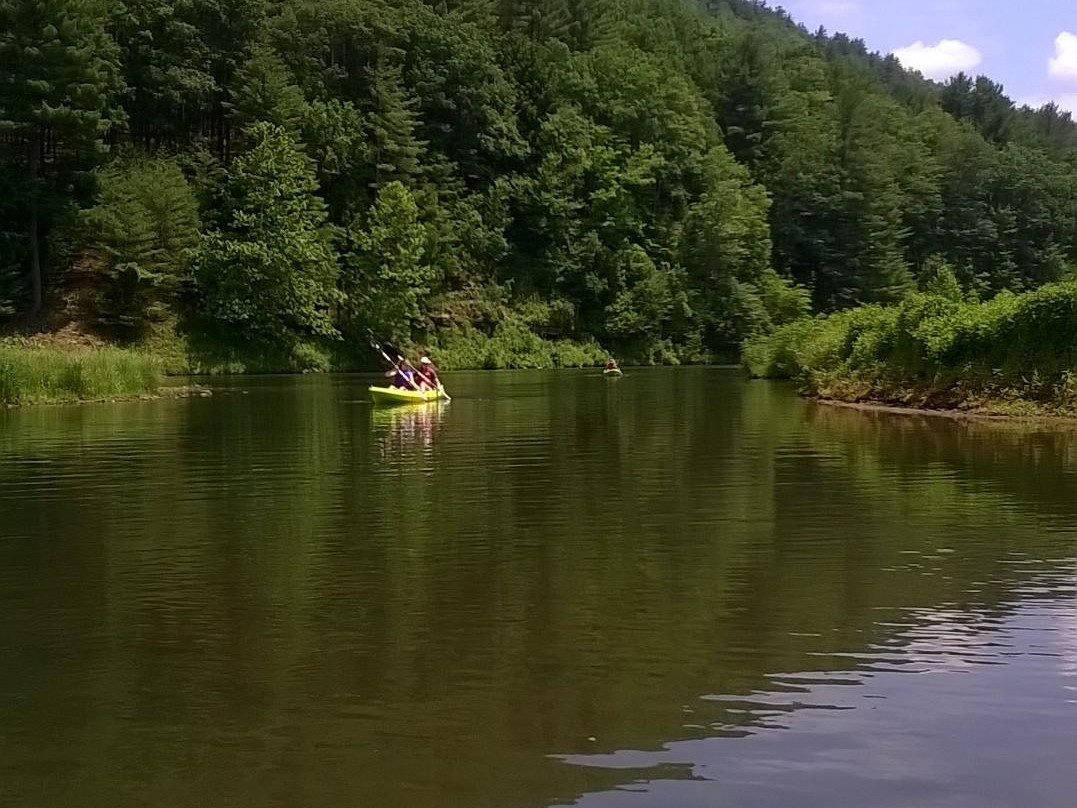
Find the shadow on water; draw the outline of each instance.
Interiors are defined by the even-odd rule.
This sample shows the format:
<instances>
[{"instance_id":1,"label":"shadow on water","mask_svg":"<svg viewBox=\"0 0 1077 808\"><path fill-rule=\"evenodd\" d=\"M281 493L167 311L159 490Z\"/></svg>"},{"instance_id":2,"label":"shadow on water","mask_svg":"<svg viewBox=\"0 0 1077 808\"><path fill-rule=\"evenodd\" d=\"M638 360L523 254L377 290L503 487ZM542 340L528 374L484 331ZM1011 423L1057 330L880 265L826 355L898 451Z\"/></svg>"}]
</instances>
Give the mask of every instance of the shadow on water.
<instances>
[{"instance_id":1,"label":"shadow on water","mask_svg":"<svg viewBox=\"0 0 1077 808\"><path fill-rule=\"evenodd\" d=\"M837 410L799 401L786 386L746 382L735 372L704 369L634 370L614 383L590 372L455 374L450 406L382 411L368 405L362 376L217 380L213 399L0 411L0 725L0 777L18 804L142 805L475 806L791 805L894 804L989 806L1023 793L1041 808L1067 804L1077 779L1063 756L1072 723L1077 627L1073 620L1077 451L1074 431L976 424Z\"/></svg>"}]
</instances>

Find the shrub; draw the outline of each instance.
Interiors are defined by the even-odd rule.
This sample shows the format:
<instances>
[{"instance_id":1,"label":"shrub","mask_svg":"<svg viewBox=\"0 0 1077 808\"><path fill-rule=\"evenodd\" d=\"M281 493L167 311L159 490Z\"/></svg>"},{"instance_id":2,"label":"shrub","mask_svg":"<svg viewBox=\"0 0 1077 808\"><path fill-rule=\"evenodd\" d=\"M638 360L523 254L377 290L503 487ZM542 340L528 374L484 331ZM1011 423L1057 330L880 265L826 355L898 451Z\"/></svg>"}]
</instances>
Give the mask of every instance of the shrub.
<instances>
[{"instance_id":1,"label":"shrub","mask_svg":"<svg viewBox=\"0 0 1077 808\"><path fill-rule=\"evenodd\" d=\"M986 399L1026 399L1057 410L1074 400L1074 373L1077 369L1077 282L1055 283L1021 295L1006 292L984 303L958 301L935 294L912 294L895 307L867 306L812 319L807 317L782 327L769 335L749 339L744 346L744 363L754 377L797 379L808 393L893 400L916 400L953 406Z\"/></svg>"},{"instance_id":2,"label":"shrub","mask_svg":"<svg viewBox=\"0 0 1077 808\"><path fill-rule=\"evenodd\" d=\"M511 320L500 323L490 336L471 326L457 326L439 331L430 342L429 351L442 370L479 369L531 369L596 366L605 363L607 352L595 341L544 340L520 321Z\"/></svg>"}]
</instances>

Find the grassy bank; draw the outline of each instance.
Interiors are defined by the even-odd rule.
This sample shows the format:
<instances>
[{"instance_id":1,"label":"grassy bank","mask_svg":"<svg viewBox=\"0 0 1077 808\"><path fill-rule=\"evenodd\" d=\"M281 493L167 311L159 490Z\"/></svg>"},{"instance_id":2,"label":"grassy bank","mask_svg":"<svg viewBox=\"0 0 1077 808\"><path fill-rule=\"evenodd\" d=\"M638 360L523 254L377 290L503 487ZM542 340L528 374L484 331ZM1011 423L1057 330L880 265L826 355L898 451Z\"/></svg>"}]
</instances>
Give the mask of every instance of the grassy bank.
<instances>
[{"instance_id":1,"label":"grassy bank","mask_svg":"<svg viewBox=\"0 0 1077 808\"><path fill-rule=\"evenodd\" d=\"M156 394L162 381L161 363L155 358L138 352L113 348L101 348L90 350L30 347L11 342L0 344L0 404L4 405L121 399Z\"/></svg>"},{"instance_id":2,"label":"grassy bank","mask_svg":"<svg viewBox=\"0 0 1077 808\"><path fill-rule=\"evenodd\" d=\"M164 376L370 371L383 369L381 359L373 354L367 344L336 341L301 343L286 351L252 344L234 344L203 338L193 340L167 328L150 336L131 348L112 347L92 338L71 340L71 335L40 334L31 339L0 339L0 405L107 400L157 394ZM607 354L596 342L546 341L527 329L499 329L492 335L462 328L445 330L427 344L400 345L413 358L428 352L443 370L486 369L531 369L604 365Z\"/></svg>"},{"instance_id":3,"label":"grassy bank","mask_svg":"<svg viewBox=\"0 0 1077 808\"><path fill-rule=\"evenodd\" d=\"M849 402L876 402L933 409L957 409L1008 415L1077 415L1077 282L1052 284L1021 295L1005 293L987 302L964 302L926 294L914 294L895 307L869 306L791 323L768 336L747 341L743 359L753 377L796 379L804 394Z\"/></svg>"}]
</instances>

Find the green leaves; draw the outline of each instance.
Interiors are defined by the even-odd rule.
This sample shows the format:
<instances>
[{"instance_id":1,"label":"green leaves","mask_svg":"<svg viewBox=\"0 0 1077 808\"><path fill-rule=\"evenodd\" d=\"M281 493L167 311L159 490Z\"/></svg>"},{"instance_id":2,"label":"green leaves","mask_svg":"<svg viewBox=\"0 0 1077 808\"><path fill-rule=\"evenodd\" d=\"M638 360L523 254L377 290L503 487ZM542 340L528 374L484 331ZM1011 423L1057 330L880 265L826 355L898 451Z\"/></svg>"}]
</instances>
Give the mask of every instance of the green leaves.
<instances>
[{"instance_id":1,"label":"green leaves","mask_svg":"<svg viewBox=\"0 0 1077 808\"><path fill-rule=\"evenodd\" d=\"M234 330L237 339L266 340L278 347L291 348L305 336L336 336L329 309L339 300L335 285L337 269L323 203L314 193L316 186L312 164L282 127L258 122L246 132L252 148L234 163L226 182L230 214L221 228L206 235L194 267L202 315Z\"/></svg>"},{"instance_id":2,"label":"green leaves","mask_svg":"<svg viewBox=\"0 0 1077 808\"><path fill-rule=\"evenodd\" d=\"M868 399L933 406L970 408L978 402L1022 398L1048 407L1072 407L1071 373L1077 358L1077 284L1060 282L1020 295L1005 292L984 303L948 299L932 293L911 295L895 307L867 306L822 317L795 321L768 336L755 337L745 347L745 358L754 376L796 378L813 394L849 400ZM947 268L934 261L934 279L944 276Z\"/></svg>"},{"instance_id":3,"label":"green leaves","mask_svg":"<svg viewBox=\"0 0 1077 808\"><path fill-rule=\"evenodd\" d=\"M418 323L423 313L422 304L431 291L435 278L434 271L425 260L427 234L414 198L400 182L392 182L380 189L375 203L364 222L356 220L346 236L348 245L342 261L341 287L347 297L343 309L347 320L358 334L369 328L396 341L410 339L412 326Z\"/></svg>"},{"instance_id":4,"label":"green leaves","mask_svg":"<svg viewBox=\"0 0 1077 808\"><path fill-rule=\"evenodd\" d=\"M232 100L228 105L233 117L240 126L259 121L265 121L281 127L294 136L298 133L300 122L304 116L305 99L299 87L293 83L292 78L282 61L271 49L261 43L253 47L247 60L237 72L234 86L230 92Z\"/></svg>"},{"instance_id":5,"label":"green leaves","mask_svg":"<svg viewBox=\"0 0 1077 808\"><path fill-rule=\"evenodd\" d=\"M166 318L177 302L178 293L200 238L200 221L195 197L179 168L171 161L135 158L115 162L98 174L99 191L97 204L83 214L83 226L87 232L86 261L90 265L95 292L93 318L100 325L126 338L139 337L153 324Z\"/></svg>"},{"instance_id":6,"label":"green leaves","mask_svg":"<svg viewBox=\"0 0 1077 808\"><path fill-rule=\"evenodd\" d=\"M123 87L119 71L118 49L106 30L106 16L97 6L83 0L0 0L0 130L8 135L0 148L6 165L22 169L24 186L19 192L29 206L25 222L28 266L23 267L30 279L30 315L39 317L43 302L42 243L51 226L53 217L77 198L77 175L93 167L104 151L104 136L124 117L117 105ZM11 274L15 267L9 267L4 274Z\"/></svg>"}]
</instances>

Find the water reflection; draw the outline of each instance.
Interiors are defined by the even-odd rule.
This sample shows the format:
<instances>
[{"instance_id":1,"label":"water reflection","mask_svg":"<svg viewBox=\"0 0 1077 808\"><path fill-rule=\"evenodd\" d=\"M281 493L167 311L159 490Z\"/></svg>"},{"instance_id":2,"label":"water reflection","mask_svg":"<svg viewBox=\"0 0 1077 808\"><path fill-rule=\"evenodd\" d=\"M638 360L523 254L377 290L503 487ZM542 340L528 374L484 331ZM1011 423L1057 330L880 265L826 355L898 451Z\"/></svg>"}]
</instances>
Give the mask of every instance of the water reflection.
<instances>
[{"instance_id":1,"label":"water reflection","mask_svg":"<svg viewBox=\"0 0 1077 808\"><path fill-rule=\"evenodd\" d=\"M429 459L438 432L450 405L440 402L433 404L409 405L393 407L370 407L373 433L376 437L382 460L418 457Z\"/></svg>"}]
</instances>

